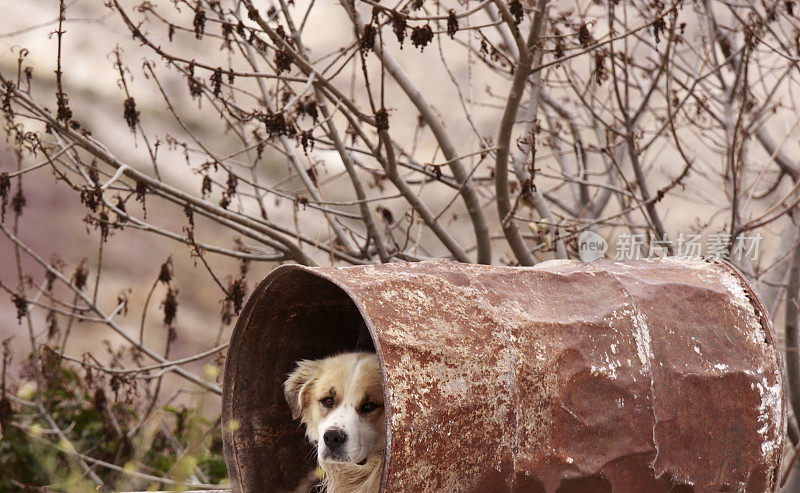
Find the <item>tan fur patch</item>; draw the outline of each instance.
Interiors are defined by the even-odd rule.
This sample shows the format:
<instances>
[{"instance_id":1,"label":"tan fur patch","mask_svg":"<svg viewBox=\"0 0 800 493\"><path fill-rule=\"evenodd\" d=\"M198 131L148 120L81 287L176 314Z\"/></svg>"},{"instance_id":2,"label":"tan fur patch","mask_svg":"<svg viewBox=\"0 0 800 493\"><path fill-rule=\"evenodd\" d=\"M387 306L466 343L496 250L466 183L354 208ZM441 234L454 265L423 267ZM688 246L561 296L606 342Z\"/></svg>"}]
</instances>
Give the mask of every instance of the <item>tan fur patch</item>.
<instances>
[{"instance_id":1,"label":"tan fur patch","mask_svg":"<svg viewBox=\"0 0 800 493\"><path fill-rule=\"evenodd\" d=\"M375 354L359 352L342 354L319 360L304 360L299 362L284 384L284 392L294 418L299 418L305 426L307 439L317 445L319 464L326 473L325 482L329 492L334 493L378 491L382 471L385 441L385 428L384 401L380 365ZM344 460L323 460L329 453L321 441L328 425L342 429L348 436L348 448L355 450Z\"/></svg>"}]
</instances>

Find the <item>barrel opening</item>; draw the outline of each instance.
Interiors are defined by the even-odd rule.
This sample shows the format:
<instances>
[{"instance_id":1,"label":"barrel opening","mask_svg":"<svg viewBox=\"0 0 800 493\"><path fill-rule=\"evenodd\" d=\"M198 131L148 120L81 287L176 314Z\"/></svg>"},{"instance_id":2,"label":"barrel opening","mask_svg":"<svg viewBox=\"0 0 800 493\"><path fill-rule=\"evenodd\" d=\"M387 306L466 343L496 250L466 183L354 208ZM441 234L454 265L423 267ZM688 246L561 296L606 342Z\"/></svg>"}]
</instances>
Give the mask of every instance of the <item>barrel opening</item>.
<instances>
[{"instance_id":1,"label":"barrel opening","mask_svg":"<svg viewBox=\"0 0 800 493\"><path fill-rule=\"evenodd\" d=\"M270 484L284 490L293 490L309 478L315 467L315 456L305 438L302 426L292 416L283 394L283 382L297 360L320 358L341 352L357 350L374 351L374 345L365 322L353 300L339 287L330 281L299 269L282 269L273 274L257 289L240 317L228 356L225 385L227 393L235 397L222 412L235 423L236 432L226 438L226 454L235 460L245 491L256 491L258 485Z\"/></svg>"}]
</instances>

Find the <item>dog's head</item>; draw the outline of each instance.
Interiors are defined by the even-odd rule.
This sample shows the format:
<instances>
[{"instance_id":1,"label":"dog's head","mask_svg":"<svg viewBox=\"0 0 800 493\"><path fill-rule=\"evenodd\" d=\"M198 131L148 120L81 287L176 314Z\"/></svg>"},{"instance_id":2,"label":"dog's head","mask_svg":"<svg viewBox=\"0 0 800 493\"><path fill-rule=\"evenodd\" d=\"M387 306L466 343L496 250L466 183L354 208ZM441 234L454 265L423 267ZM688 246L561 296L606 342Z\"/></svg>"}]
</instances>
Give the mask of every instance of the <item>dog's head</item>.
<instances>
[{"instance_id":1,"label":"dog's head","mask_svg":"<svg viewBox=\"0 0 800 493\"><path fill-rule=\"evenodd\" d=\"M364 465L367 460L383 451L385 444L384 402L379 361L374 353L347 353L318 360L301 360L284 383L285 397L292 411L293 418L300 418L306 429L306 437L317 446L317 458L320 463L346 463Z\"/></svg>"}]
</instances>

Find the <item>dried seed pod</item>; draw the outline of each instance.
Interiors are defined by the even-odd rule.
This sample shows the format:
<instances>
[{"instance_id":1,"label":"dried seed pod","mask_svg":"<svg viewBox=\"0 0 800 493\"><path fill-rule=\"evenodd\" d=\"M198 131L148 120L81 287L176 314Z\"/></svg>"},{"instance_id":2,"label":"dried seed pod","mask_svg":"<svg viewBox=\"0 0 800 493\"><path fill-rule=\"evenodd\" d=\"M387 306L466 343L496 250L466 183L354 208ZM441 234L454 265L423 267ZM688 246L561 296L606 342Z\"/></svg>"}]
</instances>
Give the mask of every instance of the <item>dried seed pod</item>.
<instances>
[{"instance_id":1,"label":"dried seed pod","mask_svg":"<svg viewBox=\"0 0 800 493\"><path fill-rule=\"evenodd\" d=\"M171 287L169 287L164 299L161 304L164 315L164 325L172 329L177 314L178 302L177 300L178 290ZM173 333L170 331L170 337L173 337Z\"/></svg>"},{"instance_id":2,"label":"dried seed pod","mask_svg":"<svg viewBox=\"0 0 800 493\"><path fill-rule=\"evenodd\" d=\"M9 176L7 172L2 172L0 175L0 220L5 221L5 216L6 210L8 203L8 198L11 188L11 182Z\"/></svg>"},{"instance_id":3,"label":"dried seed pod","mask_svg":"<svg viewBox=\"0 0 800 493\"><path fill-rule=\"evenodd\" d=\"M378 131L387 130L389 129L389 118L387 110L385 108L381 108L381 109L377 111L375 115L376 127Z\"/></svg>"},{"instance_id":4,"label":"dried seed pod","mask_svg":"<svg viewBox=\"0 0 800 493\"><path fill-rule=\"evenodd\" d=\"M415 47L419 47L422 52L425 46L432 41L433 37L433 32L431 27L427 24L423 26L414 27L412 30L411 39L412 43Z\"/></svg>"},{"instance_id":5,"label":"dried seed pod","mask_svg":"<svg viewBox=\"0 0 800 493\"><path fill-rule=\"evenodd\" d=\"M360 43L360 47L361 51L365 54L373 49L375 42L377 34L377 30L374 25L370 24L365 25L361 36Z\"/></svg>"},{"instance_id":6,"label":"dried seed pod","mask_svg":"<svg viewBox=\"0 0 800 493\"><path fill-rule=\"evenodd\" d=\"M195 11L195 15L193 20L193 24L196 38L201 39L204 32L206 17L204 9L202 7L198 6Z\"/></svg>"},{"instance_id":7,"label":"dried seed pod","mask_svg":"<svg viewBox=\"0 0 800 493\"><path fill-rule=\"evenodd\" d=\"M313 150L315 141L313 135L312 131L308 130L310 131L305 131L301 132L300 137L300 141L304 154L307 155L309 150Z\"/></svg>"},{"instance_id":8,"label":"dried seed pod","mask_svg":"<svg viewBox=\"0 0 800 493\"><path fill-rule=\"evenodd\" d=\"M581 23L578 29L578 38L579 42L583 47L587 47L594 42L593 38L586 23Z\"/></svg>"},{"instance_id":9,"label":"dried seed pod","mask_svg":"<svg viewBox=\"0 0 800 493\"><path fill-rule=\"evenodd\" d=\"M450 8L447 21L447 32L449 36L453 39L459 27L459 23L454 10Z\"/></svg>"},{"instance_id":10,"label":"dried seed pod","mask_svg":"<svg viewBox=\"0 0 800 493\"><path fill-rule=\"evenodd\" d=\"M510 13L514 16L516 25L521 23L524 17L524 10L522 4L519 0L511 0L509 3L509 9Z\"/></svg>"},{"instance_id":11,"label":"dried seed pod","mask_svg":"<svg viewBox=\"0 0 800 493\"><path fill-rule=\"evenodd\" d=\"M204 175L202 180L201 191L201 196L204 198L209 194L212 192L212 181L209 175Z\"/></svg>"},{"instance_id":12,"label":"dried seed pod","mask_svg":"<svg viewBox=\"0 0 800 493\"><path fill-rule=\"evenodd\" d=\"M403 42L406 36L406 29L407 25L405 16L397 12L393 11L392 14L392 27L402 50Z\"/></svg>"},{"instance_id":13,"label":"dried seed pod","mask_svg":"<svg viewBox=\"0 0 800 493\"><path fill-rule=\"evenodd\" d=\"M22 296L16 294L12 294L11 299L12 303L15 307L17 311L16 315L18 323L27 315L28 301Z\"/></svg>"},{"instance_id":14,"label":"dried seed pod","mask_svg":"<svg viewBox=\"0 0 800 493\"><path fill-rule=\"evenodd\" d=\"M71 280L72 284L74 284L77 289L82 290L85 286L88 276L88 270L86 267L86 259L83 259L80 264L76 267Z\"/></svg>"},{"instance_id":15,"label":"dried seed pod","mask_svg":"<svg viewBox=\"0 0 800 493\"><path fill-rule=\"evenodd\" d=\"M57 99L57 119L62 122L69 123L72 118L73 113L69 107L68 96L63 92L59 91L56 93Z\"/></svg>"},{"instance_id":16,"label":"dried seed pod","mask_svg":"<svg viewBox=\"0 0 800 493\"><path fill-rule=\"evenodd\" d=\"M276 50L275 57L274 61L276 66L277 74L279 75L284 72L288 72L291 68L292 59L290 54L289 54L283 50Z\"/></svg>"},{"instance_id":17,"label":"dried seed pod","mask_svg":"<svg viewBox=\"0 0 800 493\"><path fill-rule=\"evenodd\" d=\"M219 96L221 91L222 81L222 70L219 66L212 74L210 78L212 85L212 91L215 96Z\"/></svg>"},{"instance_id":18,"label":"dried seed pod","mask_svg":"<svg viewBox=\"0 0 800 493\"><path fill-rule=\"evenodd\" d=\"M165 262L161 265L158 278L158 281L165 284L169 284L173 277L173 269L172 256L169 256Z\"/></svg>"},{"instance_id":19,"label":"dried seed pod","mask_svg":"<svg viewBox=\"0 0 800 493\"><path fill-rule=\"evenodd\" d=\"M139 117L140 113L137 111L135 101L133 97L128 97L124 102L124 117L131 131L135 133L137 125L139 121Z\"/></svg>"}]
</instances>

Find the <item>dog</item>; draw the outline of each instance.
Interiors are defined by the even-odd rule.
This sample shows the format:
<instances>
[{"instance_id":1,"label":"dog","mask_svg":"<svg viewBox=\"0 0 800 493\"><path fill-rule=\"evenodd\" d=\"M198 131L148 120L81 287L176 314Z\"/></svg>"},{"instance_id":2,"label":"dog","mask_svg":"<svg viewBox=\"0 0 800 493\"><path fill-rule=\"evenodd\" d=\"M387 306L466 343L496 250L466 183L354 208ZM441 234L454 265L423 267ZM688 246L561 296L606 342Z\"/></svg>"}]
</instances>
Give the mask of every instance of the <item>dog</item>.
<instances>
[{"instance_id":1,"label":"dog","mask_svg":"<svg viewBox=\"0 0 800 493\"><path fill-rule=\"evenodd\" d=\"M360 352L350 352L316 360L299 360L284 384L284 392L294 420L299 418L304 427L307 439L316 447L317 462L324 473L323 485L328 493L371 493L379 491L384 461L384 450L386 442L386 427L384 415L384 400L380 367L378 359L374 353Z\"/></svg>"}]
</instances>

